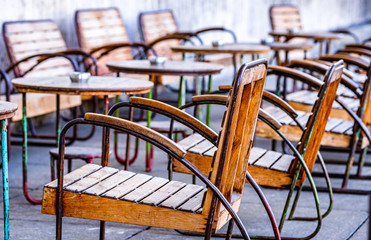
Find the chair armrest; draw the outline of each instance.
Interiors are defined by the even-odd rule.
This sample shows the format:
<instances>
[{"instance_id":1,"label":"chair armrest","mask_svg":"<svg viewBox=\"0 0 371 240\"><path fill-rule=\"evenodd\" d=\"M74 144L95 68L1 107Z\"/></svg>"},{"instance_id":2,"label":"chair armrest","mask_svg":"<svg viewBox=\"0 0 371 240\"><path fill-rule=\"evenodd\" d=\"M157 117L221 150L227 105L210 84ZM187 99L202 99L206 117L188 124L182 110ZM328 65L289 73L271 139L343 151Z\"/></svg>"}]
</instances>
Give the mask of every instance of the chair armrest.
<instances>
[{"instance_id":1,"label":"chair armrest","mask_svg":"<svg viewBox=\"0 0 371 240\"><path fill-rule=\"evenodd\" d=\"M274 117L264 110L264 109L261 108L259 109L258 118L266 123L271 123L267 125L273 126L277 129L280 129L282 126L279 121L274 118Z\"/></svg>"},{"instance_id":2,"label":"chair armrest","mask_svg":"<svg viewBox=\"0 0 371 240\"><path fill-rule=\"evenodd\" d=\"M123 42L121 43L116 43L104 45L99 47L93 48L90 50L90 54L93 54L99 51L104 50L106 50L102 53L101 53L99 57L96 58L98 59L101 57L118 48L127 47L134 47L148 49L148 45L144 43L140 42Z\"/></svg>"},{"instance_id":3,"label":"chair armrest","mask_svg":"<svg viewBox=\"0 0 371 240\"><path fill-rule=\"evenodd\" d=\"M11 81L7 73L4 71L0 69L0 79L4 79L5 83L5 87L6 101L10 101L10 92L11 94L14 90L13 85L12 86Z\"/></svg>"},{"instance_id":4,"label":"chair armrest","mask_svg":"<svg viewBox=\"0 0 371 240\"><path fill-rule=\"evenodd\" d=\"M149 43L148 44L149 47L152 47L156 44L162 41L171 40L173 39L178 40L190 41L190 40L189 36L182 34L178 34L174 33L176 34L168 34L164 36L158 38L154 40Z\"/></svg>"},{"instance_id":5,"label":"chair armrest","mask_svg":"<svg viewBox=\"0 0 371 240\"><path fill-rule=\"evenodd\" d=\"M318 72L321 74L325 74L328 69L330 68L331 64L331 63L326 61L320 60L311 60L305 59L307 60L292 60L289 65L289 67L294 67L303 68ZM342 76L341 83L359 97L362 95L362 86L353 80L352 79L352 74L349 70L345 69L344 70Z\"/></svg>"},{"instance_id":6,"label":"chair armrest","mask_svg":"<svg viewBox=\"0 0 371 240\"><path fill-rule=\"evenodd\" d=\"M174 153L178 156L183 158L187 152L170 139L155 131L151 129L134 122L120 118L94 113L86 113L84 119L91 122L99 122L113 126L117 126L128 130L131 132L135 132L143 136L148 139L152 139L160 144Z\"/></svg>"},{"instance_id":7,"label":"chair armrest","mask_svg":"<svg viewBox=\"0 0 371 240\"><path fill-rule=\"evenodd\" d=\"M324 55L319 58L321 60L332 61L337 61L342 59L347 64L351 64L359 67L366 71L368 70L369 64L367 61L359 57L356 57L348 54L342 53L335 53L337 54L332 54Z\"/></svg>"},{"instance_id":8,"label":"chair armrest","mask_svg":"<svg viewBox=\"0 0 371 240\"><path fill-rule=\"evenodd\" d=\"M236 44L237 41L237 38L235 34L232 30L224 28L225 27L220 26L218 27L211 27L200 29L195 32L195 35L199 35L199 34L212 31L222 31L227 32L232 36L233 40Z\"/></svg>"},{"instance_id":9,"label":"chair armrest","mask_svg":"<svg viewBox=\"0 0 371 240\"><path fill-rule=\"evenodd\" d=\"M317 89L319 89L323 84L323 82L313 76L298 70L287 67L278 66L274 66L270 65L269 67L268 65L267 75L272 75L285 76L302 82L308 85Z\"/></svg>"},{"instance_id":10,"label":"chair armrest","mask_svg":"<svg viewBox=\"0 0 371 240\"><path fill-rule=\"evenodd\" d=\"M71 58L62 53L39 53L24 58L14 63L6 69L7 74L8 73L18 67L18 65L29 60L33 58L38 58L36 64L28 69L26 72L21 75L17 75L16 73L16 77L21 77L25 75L29 72L31 71L38 65L44 61L48 60L48 59L56 57L60 57L64 58L70 62L73 67L75 71L78 71L78 66L76 62Z\"/></svg>"},{"instance_id":11,"label":"chair armrest","mask_svg":"<svg viewBox=\"0 0 371 240\"><path fill-rule=\"evenodd\" d=\"M294 108L293 108L285 101L276 95L264 90L263 93L263 100L267 101L273 104L278 107L282 110L284 111L293 118L296 118L298 115Z\"/></svg>"},{"instance_id":12,"label":"chair armrest","mask_svg":"<svg viewBox=\"0 0 371 240\"><path fill-rule=\"evenodd\" d=\"M350 31L346 29L337 29L329 31L332 33L337 33L351 36L354 39L355 43L359 43L360 41L357 35Z\"/></svg>"}]
</instances>

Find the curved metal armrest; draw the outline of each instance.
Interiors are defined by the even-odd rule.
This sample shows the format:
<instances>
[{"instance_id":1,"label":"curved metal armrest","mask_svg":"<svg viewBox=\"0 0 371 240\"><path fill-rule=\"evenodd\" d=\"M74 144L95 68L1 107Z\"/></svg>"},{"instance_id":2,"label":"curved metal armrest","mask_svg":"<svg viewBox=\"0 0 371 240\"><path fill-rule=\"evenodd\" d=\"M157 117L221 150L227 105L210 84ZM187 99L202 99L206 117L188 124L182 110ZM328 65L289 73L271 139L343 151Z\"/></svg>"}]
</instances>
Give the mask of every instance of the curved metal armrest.
<instances>
[{"instance_id":1,"label":"curved metal armrest","mask_svg":"<svg viewBox=\"0 0 371 240\"><path fill-rule=\"evenodd\" d=\"M289 115L293 118L296 118L298 115L294 108L293 108L285 101L276 95L264 90L263 93L263 100L267 101L273 104L278 107Z\"/></svg>"},{"instance_id":2,"label":"curved metal armrest","mask_svg":"<svg viewBox=\"0 0 371 240\"><path fill-rule=\"evenodd\" d=\"M10 101L10 93L13 92L14 89L12 83L11 85L11 81L7 73L4 71L0 69L0 79L4 79L5 83L5 87L6 101Z\"/></svg>"},{"instance_id":3,"label":"curved metal armrest","mask_svg":"<svg viewBox=\"0 0 371 240\"><path fill-rule=\"evenodd\" d=\"M230 33L231 37L232 35L233 40L236 44L237 40L237 38L235 34L232 30L224 28L225 27L220 26L218 27L210 27L197 30L197 31L193 34L198 35L202 33L213 31L222 31Z\"/></svg>"},{"instance_id":4,"label":"curved metal armrest","mask_svg":"<svg viewBox=\"0 0 371 240\"><path fill-rule=\"evenodd\" d=\"M58 54L69 55L73 55L82 56L83 58L81 62L86 64L85 59L89 58L94 62L92 63L94 64L89 64L88 66L85 66L85 71L89 71L92 65L94 65L95 71L95 75L97 76L98 74L97 59L91 55L91 54L84 51L80 49L69 49L62 51L56 53Z\"/></svg>"},{"instance_id":5,"label":"curved metal armrest","mask_svg":"<svg viewBox=\"0 0 371 240\"><path fill-rule=\"evenodd\" d=\"M352 37L354 39L355 43L359 43L360 41L357 35L354 33L346 29L337 29L329 31L332 33L338 33L348 35Z\"/></svg>"},{"instance_id":6,"label":"curved metal armrest","mask_svg":"<svg viewBox=\"0 0 371 240\"><path fill-rule=\"evenodd\" d=\"M284 76L294 79L292 80L297 80L302 82L316 89L319 89L323 84L323 82L319 80L315 77L306 73L287 67L278 66L274 66L270 65L269 67L268 65L267 75L273 75Z\"/></svg>"},{"instance_id":7,"label":"curved metal armrest","mask_svg":"<svg viewBox=\"0 0 371 240\"><path fill-rule=\"evenodd\" d=\"M20 76L16 76L19 77L21 77L25 75L29 72L33 70L36 66L45 61L51 58L57 57L61 57L64 58L69 61L73 67L75 71L78 71L78 67L76 62L71 58L62 53L39 53L24 58L16 62L7 68L6 71L8 73L16 68L20 64L29 60L33 58L38 58L36 64L28 69L27 71Z\"/></svg>"},{"instance_id":8,"label":"curved metal armrest","mask_svg":"<svg viewBox=\"0 0 371 240\"><path fill-rule=\"evenodd\" d=\"M356 124L360 127L362 131L368 139L371 144L371 135L368 128L367 127L362 121L359 116L358 116L340 99L336 95L335 101L341 105L344 110L346 110L349 115L354 119L355 123Z\"/></svg>"}]
</instances>

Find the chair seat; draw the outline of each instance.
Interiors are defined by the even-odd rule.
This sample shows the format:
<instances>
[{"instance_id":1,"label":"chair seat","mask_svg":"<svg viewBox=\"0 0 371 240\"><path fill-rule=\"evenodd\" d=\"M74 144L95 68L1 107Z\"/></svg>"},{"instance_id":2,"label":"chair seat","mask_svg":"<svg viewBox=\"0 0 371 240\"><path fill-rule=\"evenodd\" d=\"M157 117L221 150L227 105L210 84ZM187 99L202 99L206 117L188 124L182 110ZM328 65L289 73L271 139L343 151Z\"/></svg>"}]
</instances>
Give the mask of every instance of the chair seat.
<instances>
[{"instance_id":1,"label":"chair seat","mask_svg":"<svg viewBox=\"0 0 371 240\"><path fill-rule=\"evenodd\" d=\"M151 121L151 128L157 130L155 131L164 132L169 132L170 120L163 120L161 121L157 120L153 120L155 121ZM186 131L188 128L184 126L184 125L180 123L175 121L173 127L173 131L177 132ZM147 122L145 121L139 121L138 123L144 126L147 126Z\"/></svg>"},{"instance_id":2,"label":"chair seat","mask_svg":"<svg viewBox=\"0 0 371 240\"><path fill-rule=\"evenodd\" d=\"M329 118L325 130L322 140L321 144L326 146L347 148L350 146L353 133L353 128L354 122L336 118ZM274 107L268 107L264 109L278 120L282 125L280 131L284 133L285 135L290 141L299 142L302 134L301 130L293 120L285 113L278 108ZM258 120L256 131L256 136L281 140L281 138L269 127L264 123ZM300 111L296 111L298 114L297 121L305 127L311 113ZM363 147L366 143L367 145L367 141L364 137L362 144Z\"/></svg>"},{"instance_id":3,"label":"chair seat","mask_svg":"<svg viewBox=\"0 0 371 240\"><path fill-rule=\"evenodd\" d=\"M291 174L289 173L292 163L295 158L291 155L284 154L282 153L264 149L257 147L252 147L248 163L249 163L248 171L253 175L257 175L258 179L254 178L258 184L272 186L272 181L275 186L279 187L290 184L292 180ZM214 153L217 149L212 143L196 133L185 138L178 142L178 145L184 148L187 152L186 158L206 175L211 171L212 161ZM191 172L180 163L174 159L173 164L173 170L177 172L181 172L190 174ZM256 174L259 171L265 171L269 174Z\"/></svg>"},{"instance_id":4,"label":"chair seat","mask_svg":"<svg viewBox=\"0 0 371 240\"><path fill-rule=\"evenodd\" d=\"M63 215L73 217L88 218L99 220L104 220L122 222L128 222L136 224L172 228L202 232L207 220L207 216L202 216L202 202L206 189L202 186L174 181L159 177L155 177L144 174L138 174L128 171L92 164L87 164L64 176L64 204ZM44 186L42 209L42 213L47 214L55 214L55 208L57 180L55 180ZM198 226L193 224L193 229L187 229L186 225L180 224L189 221L201 222ZM130 212L143 211L143 217L133 220ZM167 215L170 212L178 212L172 222L172 227L166 219L175 215ZM106 210L110 209L109 213L103 213L102 209ZM76 205L81 206L76 209Z\"/></svg>"},{"instance_id":5,"label":"chair seat","mask_svg":"<svg viewBox=\"0 0 371 240\"><path fill-rule=\"evenodd\" d=\"M100 158L102 154L101 149L100 147L96 148L88 147L73 147L69 146L71 147L66 147L65 150L64 157L67 159L73 159L78 158L83 159L96 158ZM57 148L53 148L49 150L50 155L55 158L57 158L59 155L59 149Z\"/></svg>"},{"instance_id":6,"label":"chair seat","mask_svg":"<svg viewBox=\"0 0 371 240\"><path fill-rule=\"evenodd\" d=\"M52 94L34 93L26 93L27 103L27 118L30 118L50 113L56 111L56 95ZM81 106L81 100L80 96L76 95L60 95L60 109L65 109L73 107ZM22 96L21 92L16 94L10 94L10 101L17 104L18 106L22 106ZM22 120L22 110L16 112L15 116L12 119L13 122ZM5 96L1 96L0 99L5 101Z\"/></svg>"},{"instance_id":7,"label":"chair seat","mask_svg":"<svg viewBox=\"0 0 371 240\"><path fill-rule=\"evenodd\" d=\"M314 104L317 98L317 91L301 90L303 91L299 91L292 93L288 94L286 98L288 103L296 110L301 110L307 112L311 112L313 104ZM353 98L352 93L344 87L343 95L339 98L349 107L355 112L357 111L360 105L359 99ZM331 109L330 117L338 118L346 120L352 120L351 116L335 101L332 106L332 111Z\"/></svg>"}]
</instances>

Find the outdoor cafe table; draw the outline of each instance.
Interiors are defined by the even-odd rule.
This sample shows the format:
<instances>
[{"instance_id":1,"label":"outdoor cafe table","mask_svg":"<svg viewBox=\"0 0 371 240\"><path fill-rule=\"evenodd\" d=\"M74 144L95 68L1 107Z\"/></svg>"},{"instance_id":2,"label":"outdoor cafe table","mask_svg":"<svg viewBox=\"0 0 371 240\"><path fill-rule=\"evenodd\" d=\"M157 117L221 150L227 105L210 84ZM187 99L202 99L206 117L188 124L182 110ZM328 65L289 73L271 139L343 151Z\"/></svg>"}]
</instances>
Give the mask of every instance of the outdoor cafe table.
<instances>
[{"instance_id":1,"label":"outdoor cafe table","mask_svg":"<svg viewBox=\"0 0 371 240\"><path fill-rule=\"evenodd\" d=\"M107 63L107 66L111 71L119 73L121 72L135 74L141 74L150 76L150 80L156 82L154 77L165 76L163 75L177 76L181 77L179 86L178 107L185 104L186 99L185 96L186 93L184 76L209 76L209 84L208 91L211 91L211 87L212 75L219 74L223 68L223 66L218 64L213 64L200 62L188 61L167 61L163 64L159 64L155 65L151 64L148 60L129 60L125 61L119 61L111 62Z\"/></svg>"},{"instance_id":2,"label":"outdoor cafe table","mask_svg":"<svg viewBox=\"0 0 371 240\"><path fill-rule=\"evenodd\" d=\"M2 165L3 196L4 228L4 239L7 240L9 239L9 197L8 174L8 153L7 146L8 148L7 133L7 125L6 120L14 116L15 112L19 107L15 104L10 102L4 101L0 101L0 111L1 131Z\"/></svg>"},{"instance_id":3,"label":"outdoor cafe table","mask_svg":"<svg viewBox=\"0 0 371 240\"><path fill-rule=\"evenodd\" d=\"M237 69L236 64L236 55L239 54L242 56L245 55L252 55L252 59L255 60L255 56L259 56L261 54L265 54L269 53L270 49L268 46L261 45L257 44L237 43L229 43L218 46L204 45L183 45L175 46L171 48L173 52L187 53L191 53L195 54L199 57L206 54L233 54L233 59L234 71L235 73Z\"/></svg>"},{"instance_id":4,"label":"outdoor cafe table","mask_svg":"<svg viewBox=\"0 0 371 240\"><path fill-rule=\"evenodd\" d=\"M32 198L28 193L27 180L27 160L28 155L27 144L27 132L26 93L30 92L56 94L56 137L57 135L56 144L58 145L60 126L59 116L60 108L59 104L60 94L67 95L86 95L91 96L100 95L104 95L105 103L105 113L108 113L108 95L137 94L141 94L149 92L153 85L154 84L148 81L125 78L121 78L105 76L95 76L90 78L87 82L82 82L76 83L71 81L69 77L37 77L17 78L11 81L13 85L17 90L18 92L22 93L22 111L23 117L22 121L23 125L23 182L24 194L27 200L32 203L37 204L41 203L41 201Z\"/></svg>"},{"instance_id":5,"label":"outdoor cafe table","mask_svg":"<svg viewBox=\"0 0 371 240\"><path fill-rule=\"evenodd\" d=\"M275 42L279 40L279 38L284 37L286 42L287 41L293 38L303 38L312 39L316 42L320 42L320 46L319 55L322 55L323 49L323 43L326 42L326 46L325 53L328 54L330 50L330 47L331 41L335 40L339 40L340 38L339 34L334 33L308 32L304 32L278 31L273 31L268 33L275 38Z\"/></svg>"}]
</instances>

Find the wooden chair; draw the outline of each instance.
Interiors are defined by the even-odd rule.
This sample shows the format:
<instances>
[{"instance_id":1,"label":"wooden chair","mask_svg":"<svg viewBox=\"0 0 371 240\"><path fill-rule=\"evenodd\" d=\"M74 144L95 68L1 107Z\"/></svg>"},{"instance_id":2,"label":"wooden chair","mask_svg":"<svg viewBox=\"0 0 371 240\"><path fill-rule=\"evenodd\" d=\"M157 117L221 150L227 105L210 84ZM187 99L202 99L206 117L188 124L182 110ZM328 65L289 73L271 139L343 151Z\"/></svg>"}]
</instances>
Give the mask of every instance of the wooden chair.
<instances>
[{"instance_id":1,"label":"wooden chair","mask_svg":"<svg viewBox=\"0 0 371 240\"><path fill-rule=\"evenodd\" d=\"M31 21L15 21L3 23L3 35L6 48L11 65L5 72L13 71L14 77L39 77L67 75L71 72L80 70L88 58L94 67L95 63L95 59L90 55L80 50L74 49L67 49L66 44L56 24L51 20L35 20ZM38 134L31 120L36 117L56 111L56 96L52 94L27 93L27 117L30 130L28 145L55 146L56 142L55 135L42 135ZM60 95L60 109L75 108L75 114L77 114L77 108L82 104L80 96ZM8 80L7 91L5 97L7 101L11 101L22 107L22 94L18 93ZM68 145L73 143L76 139L83 140L89 138L93 134L94 128L85 136L77 136L77 128L72 135L68 137ZM24 190L26 198L32 203L41 203L28 195L27 184L27 177L24 177ZM10 120L14 122L22 120L22 111L18 111L16 115ZM21 133L12 133L12 136L19 137L23 137ZM16 142L13 138L13 143L23 144L20 141ZM27 176L27 171L24 167L24 176ZM82 62L76 61L79 56Z\"/></svg>"},{"instance_id":2,"label":"wooden chair","mask_svg":"<svg viewBox=\"0 0 371 240\"><path fill-rule=\"evenodd\" d=\"M213 140L219 138L218 150L215 155L214 168L208 178L185 159L186 152L174 142L152 130L132 122L126 120L104 115L86 113L85 119L77 119L67 124L61 132L60 152L62 153L58 163L59 179L44 186L42 213L47 214L56 214L57 240L62 238L62 216L96 219L101 221L101 239L104 239L104 221L110 221L177 229L205 233L205 239L210 239L212 232L218 231L230 218L236 223L245 239L250 239L234 209L238 210L244 188L239 187L244 181L247 164L246 157L249 153L263 90L267 65L266 61L257 61L248 65L243 65L236 76L234 87L230 96L222 131L218 136L210 129L191 116L173 107L153 100L134 98L137 102L146 102L153 108L158 108L182 118L182 122L195 123L194 126L207 130ZM102 166L90 164L63 176L64 160L64 137L68 129L74 125L81 123L92 124L115 129L129 133L148 141L186 165L208 187L193 185L126 171L121 171L108 167L109 130L104 134L103 159ZM94 183L89 180L98 179ZM228 239L232 231L228 231ZM76 196L80 201L74 201ZM245 121L236 121L243 118ZM205 136L209 135L204 131Z\"/></svg>"},{"instance_id":3,"label":"wooden chair","mask_svg":"<svg viewBox=\"0 0 371 240\"><path fill-rule=\"evenodd\" d=\"M279 124L275 123L274 118L267 118L265 113L261 116L264 121L258 121L256 132L257 136L262 135L267 138L267 132L273 133L282 138L290 147L293 152L293 155L284 154L277 152L256 147L252 148L249 160L248 172L257 179L257 183L266 186L283 188L291 186L292 190L294 185L301 186L293 206L295 206L299 196L306 175L308 175L315 196L317 195L315 186L310 173L311 173L318 151L317 146L311 151L303 152L303 144L316 144L319 148L319 143L315 143L313 138L305 140L309 135L309 131L316 129L321 125L325 125L330 109L324 109L323 104L329 104L323 100L328 97L333 101L339 80L338 77L343 68L339 64L333 67L326 77L327 84L323 84L318 80L309 78L303 73L294 70L291 75L297 74L297 78L311 82L321 88L319 98L324 102L317 102L313 110L312 118L323 116L318 118L309 120L305 130L295 117L298 117L298 113L278 98L273 96L265 91L265 99L272 103L276 106L275 109L280 108L281 115L291 119L293 122L297 121L297 125L301 127L300 142L302 143L298 149L302 151L298 155L295 148L285 137L281 132ZM213 143L207 140L198 134L194 134L184 139L177 143L187 150L186 158L198 168L205 173L211 170L212 162L212 156L216 149ZM206 96L197 96L193 98L193 102L188 105L218 103L223 105L223 96L216 96L208 95ZM328 215L332 207L331 203L325 214L317 213L318 221L317 228L307 237L313 237L319 230L321 223L321 218ZM282 230L291 197L292 192L290 192L287 199L286 205L281 218L280 226L280 230ZM172 169L178 172L191 173L175 160L172 160ZM322 129L316 133L317 142L322 136ZM332 200L332 194L329 179L326 180L329 185L330 197L330 203ZM293 215L295 208L290 211L289 219L296 219ZM298 169L298 160L304 167L305 171ZM322 166L326 176L326 170L323 164ZM317 205L317 212L319 209L319 205ZM329 89L325 89L330 85ZM300 181L296 182L297 178Z\"/></svg>"},{"instance_id":4,"label":"wooden chair","mask_svg":"<svg viewBox=\"0 0 371 240\"><path fill-rule=\"evenodd\" d=\"M371 123L371 106L370 102L371 94L370 85L371 79L370 75L371 69L371 65L368 65L360 59L344 54L325 55L320 59L332 61L339 59L343 59L349 65L355 65L363 70L368 72L367 79L364 83L363 87L358 84L346 85L353 95L343 96L338 96L336 101L339 103L333 105L330 117L332 117L329 122L325 135L328 135L327 141L323 141L323 146L332 149L346 148L349 154L344 174L330 174L331 176L344 178L341 188L333 189L336 191L354 192L359 193L361 192L366 193L370 191L354 191L351 189L347 189L349 178L364 179L368 177L362 175L362 170L370 140L371 140L369 131ZM310 93L307 89L288 96L289 103L295 108L305 111L315 102L310 97L313 93ZM323 70L326 69L326 65L322 65L317 62L309 61L294 61L290 66L309 69L323 74ZM357 174L351 176L350 171L353 165L356 150L361 153L359 157ZM306 99L304 103L292 95L301 96ZM346 84L345 79L343 75L342 82ZM339 95L345 92L338 92ZM339 163L338 160L333 163Z\"/></svg>"},{"instance_id":5,"label":"wooden chair","mask_svg":"<svg viewBox=\"0 0 371 240\"><path fill-rule=\"evenodd\" d=\"M103 75L111 73L105 65L108 61L130 60L136 58L145 58L144 52L148 46L144 44L136 42L131 42L127 34L127 31L119 10L115 7L108 8L90 9L77 10L75 13L75 24L79 45L82 50L90 53L98 60L98 71L100 75Z\"/></svg>"}]
</instances>

